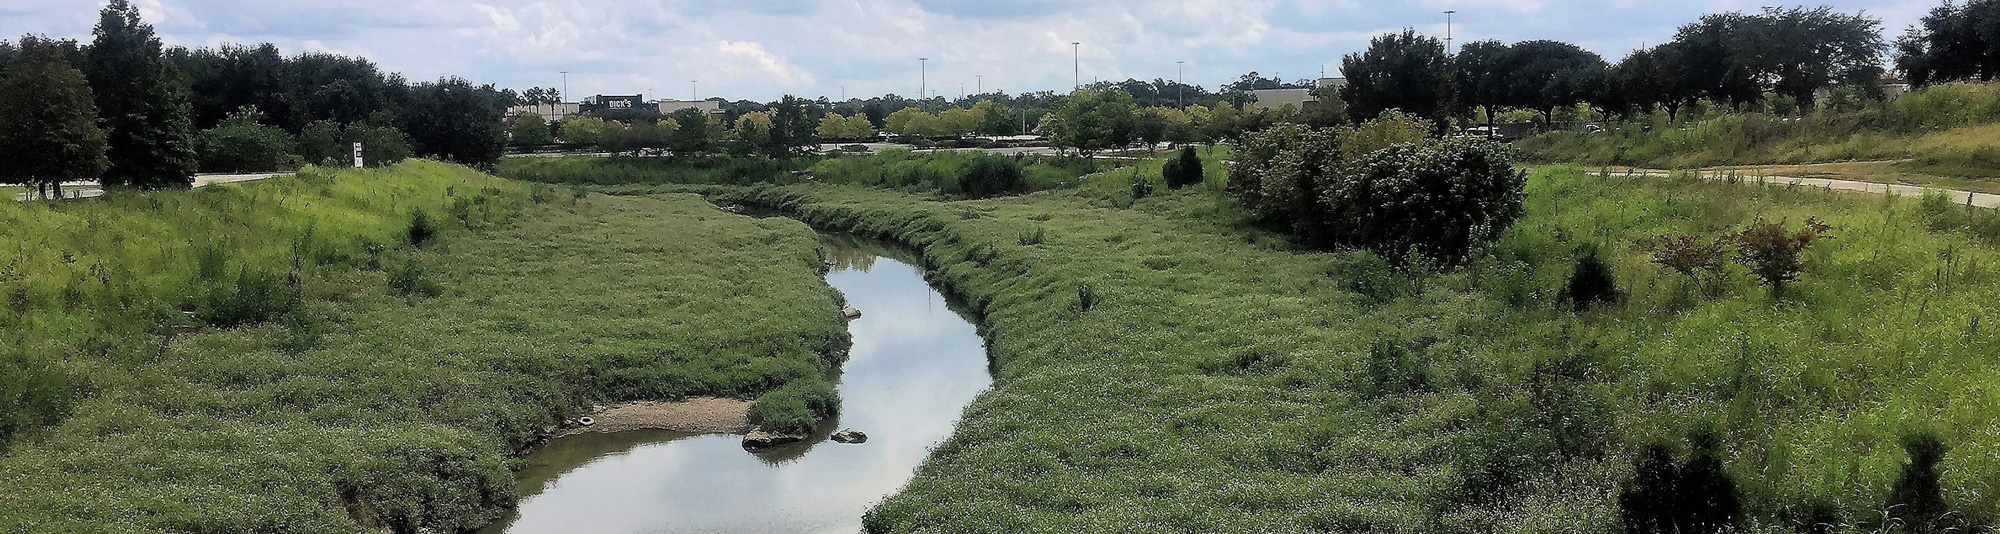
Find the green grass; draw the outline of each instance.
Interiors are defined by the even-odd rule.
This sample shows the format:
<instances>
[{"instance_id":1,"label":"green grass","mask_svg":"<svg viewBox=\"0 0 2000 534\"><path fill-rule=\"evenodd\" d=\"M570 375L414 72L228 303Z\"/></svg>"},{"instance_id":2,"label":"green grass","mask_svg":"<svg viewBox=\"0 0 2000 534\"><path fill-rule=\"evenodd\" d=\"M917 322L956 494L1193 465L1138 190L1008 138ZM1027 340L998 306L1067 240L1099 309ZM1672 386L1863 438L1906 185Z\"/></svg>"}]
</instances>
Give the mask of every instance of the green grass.
<instances>
[{"instance_id":1,"label":"green grass","mask_svg":"<svg viewBox=\"0 0 2000 534\"><path fill-rule=\"evenodd\" d=\"M958 179L976 158L993 157L974 150L913 152L902 148L871 155L837 154L825 157L778 160L716 156L683 161L663 158L601 158L576 156L553 158L509 158L500 163L499 176L531 182L601 186L601 190L625 193L645 191L649 186L676 185L788 185L806 182L866 185L911 192L940 193L948 183ZM1077 186L1083 176L1118 167L1119 161L1029 156L1017 159L1021 166L1025 185L1032 191Z\"/></svg>"},{"instance_id":2,"label":"green grass","mask_svg":"<svg viewBox=\"0 0 2000 534\"><path fill-rule=\"evenodd\" d=\"M1626 165L1655 168L1690 168L1735 165L1801 164L1852 161L1896 160L1901 171L1950 177L1990 179L2000 172L2000 108L2000 84L1961 83L1929 87L1911 93L1897 100L1853 111L1824 111L1795 119L1758 114L1709 113L1670 126L1663 113L1613 127L1608 133L1557 132L1533 136L1515 144L1529 160L1592 165Z\"/></svg>"},{"instance_id":3,"label":"green grass","mask_svg":"<svg viewBox=\"0 0 2000 534\"><path fill-rule=\"evenodd\" d=\"M27 283L59 289L103 259L112 273L133 273L136 288L100 297L85 285L90 308L68 311L37 288L33 312L8 319L10 338L32 339L33 354L59 354L63 369L86 391L54 425L25 432L0 459L0 532L255 532L458 531L480 527L513 502L511 462L560 423L594 404L708 394L749 399L799 380L818 384L848 344L839 295L820 280L823 259L815 233L789 219L758 220L721 213L698 197L628 198L559 196L456 167L412 162L388 171L362 171L81 202L0 208L19 235ZM314 228L310 257L349 258L350 262L316 261L296 274L304 310L281 321L180 333L168 343L141 324L69 329L104 317L128 293L176 295L175 283L200 267L188 241L229 240L230 263L288 265L307 226ZM423 249L398 246L419 206L439 221L437 238Z\"/></svg>"},{"instance_id":4,"label":"green grass","mask_svg":"<svg viewBox=\"0 0 2000 534\"><path fill-rule=\"evenodd\" d=\"M1713 427L1723 435L1724 461L1743 491L1753 530L1786 531L1793 522L1823 519L1854 526L1876 519L1904 458L1897 438L1921 427L1937 430L1954 448L1943 465L1947 501L1977 524L1991 521L2000 498L2000 425L1991 416L1991 396L2000 389L2000 336L1990 324L2000 302L2000 252L1968 232L1928 229L1941 212L1909 200L1666 180L1608 181L1562 166L1534 173L1524 220L1468 268L1402 276L1364 255L1301 253L1274 237L1246 227L1233 203L1206 188L1120 201L1120 183L976 202L938 202L875 189L819 185L714 192L736 200L778 205L817 226L884 237L916 247L938 280L965 295L991 336L999 377L905 490L869 513L871 532L1270 531L1619 531L1614 498L1639 449ZM1809 251L1804 278L1775 299L1740 267L1709 293L1649 263L1640 243L1668 233L1721 234L1760 218L1798 223L1810 215L1827 219L1835 236ZM1629 298L1621 304L1579 315L1565 311L1556 297L1583 245L1596 245ZM1078 299L1086 286L1096 302L1086 308Z\"/></svg>"}]
</instances>

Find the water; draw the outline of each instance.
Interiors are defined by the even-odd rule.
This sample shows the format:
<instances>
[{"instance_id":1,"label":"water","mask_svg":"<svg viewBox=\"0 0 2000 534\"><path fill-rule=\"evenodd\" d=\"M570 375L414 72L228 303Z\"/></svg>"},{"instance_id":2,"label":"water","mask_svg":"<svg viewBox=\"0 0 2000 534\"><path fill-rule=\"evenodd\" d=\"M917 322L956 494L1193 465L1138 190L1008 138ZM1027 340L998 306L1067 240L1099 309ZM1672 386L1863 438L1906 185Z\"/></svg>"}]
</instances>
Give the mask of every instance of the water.
<instances>
[{"instance_id":1,"label":"water","mask_svg":"<svg viewBox=\"0 0 2000 534\"><path fill-rule=\"evenodd\" d=\"M839 420L822 426L810 442L759 454L744 452L738 436L650 432L574 436L554 441L529 456L516 488L523 497L517 512L483 531L488 534L579 532L619 533L742 532L818 532L847 534L859 531L863 512L904 485L930 449L949 434L965 405L991 384L986 352L975 328L922 279L918 271L888 248L852 238L829 236L825 241L837 268L826 279L865 315L849 324L855 345L839 379L843 403ZM867 432L868 442L852 446L827 441L828 434L843 427Z\"/></svg>"}]
</instances>

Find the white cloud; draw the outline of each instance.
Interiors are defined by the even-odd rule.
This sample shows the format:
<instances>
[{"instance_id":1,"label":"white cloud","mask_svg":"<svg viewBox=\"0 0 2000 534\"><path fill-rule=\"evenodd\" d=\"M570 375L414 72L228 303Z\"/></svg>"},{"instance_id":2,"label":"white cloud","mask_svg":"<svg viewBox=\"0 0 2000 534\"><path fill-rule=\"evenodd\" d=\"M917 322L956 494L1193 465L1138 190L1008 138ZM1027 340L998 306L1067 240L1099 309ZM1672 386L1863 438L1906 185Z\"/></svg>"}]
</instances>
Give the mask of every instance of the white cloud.
<instances>
[{"instance_id":1,"label":"white cloud","mask_svg":"<svg viewBox=\"0 0 2000 534\"><path fill-rule=\"evenodd\" d=\"M1409 27L1442 35L1446 8L1460 11L1454 28L1458 43L1491 38L1511 41L1546 38L1576 42L1614 60L1635 47L1668 39L1674 27L1715 10L1758 9L1750 0L1655 2L1632 0L1164 0L637 0L612 4L574 0L339 0L319 4L259 0L135 0L170 44L211 45L225 39L275 43L289 52L324 50L364 53L383 67L417 81L451 74L513 87L558 85L567 70L575 95L661 90L681 97L696 78L704 94L765 101L790 93L806 96L898 93L912 96L920 84L917 57L929 57L928 86L948 95L984 76L984 88L1020 91L1066 89L1071 82L1071 42L1083 41L1081 68L1083 79L1172 78L1178 61L1186 61L1186 80L1212 87L1252 70L1298 78L1337 68L1340 56L1361 49L1375 33ZM0 37L29 32L87 39L99 2L79 0L6 0L0 7ZM1891 38L1940 0L1829 0L1836 9L1880 15Z\"/></svg>"}]
</instances>

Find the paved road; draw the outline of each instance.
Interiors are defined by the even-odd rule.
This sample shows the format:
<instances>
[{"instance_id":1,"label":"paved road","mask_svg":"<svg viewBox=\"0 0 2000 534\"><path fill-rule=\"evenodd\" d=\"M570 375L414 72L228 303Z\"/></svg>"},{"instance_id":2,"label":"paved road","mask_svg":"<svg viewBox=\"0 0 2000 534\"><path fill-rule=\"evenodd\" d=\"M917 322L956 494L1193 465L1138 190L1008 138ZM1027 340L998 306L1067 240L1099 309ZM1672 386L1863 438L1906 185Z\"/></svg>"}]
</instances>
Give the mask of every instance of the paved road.
<instances>
[{"instance_id":1,"label":"paved road","mask_svg":"<svg viewBox=\"0 0 2000 534\"><path fill-rule=\"evenodd\" d=\"M1968 202L1972 205L1987 208L2000 208L2000 195L1956 190L1940 189L1906 185L1822 178L1781 176L1768 175L1760 177L1738 173L1737 177L1745 183L1756 183L1760 180L1767 185L1816 188L1890 195L1919 197L1932 192L1942 193L1956 202ZM1727 181L1730 173L1719 171L1702 171L1699 175L1700 179L1712 181ZM1633 176L1664 177L1672 175L1670 171L1654 170L1633 171ZM1624 173L1612 172L1611 177L1622 177Z\"/></svg>"},{"instance_id":2,"label":"paved road","mask_svg":"<svg viewBox=\"0 0 2000 534\"><path fill-rule=\"evenodd\" d=\"M193 187L202 187L215 184L234 183L261 180L288 174L286 173L264 173L260 174L211 174L195 176ZM95 182L72 182L64 184L62 193L64 198L93 198L104 195L103 187ZM16 195L16 201L28 201L33 200L33 191Z\"/></svg>"}]
</instances>

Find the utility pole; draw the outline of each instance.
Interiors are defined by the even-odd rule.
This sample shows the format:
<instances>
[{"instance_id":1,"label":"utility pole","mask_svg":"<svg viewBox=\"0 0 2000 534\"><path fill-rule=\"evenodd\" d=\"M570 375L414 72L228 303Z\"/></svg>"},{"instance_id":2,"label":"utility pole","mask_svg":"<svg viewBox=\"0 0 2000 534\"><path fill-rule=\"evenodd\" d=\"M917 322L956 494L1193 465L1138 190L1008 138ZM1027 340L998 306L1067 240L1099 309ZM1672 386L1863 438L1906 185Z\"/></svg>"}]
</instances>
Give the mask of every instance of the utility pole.
<instances>
[{"instance_id":1,"label":"utility pole","mask_svg":"<svg viewBox=\"0 0 2000 534\"><path fill-rule=\"evenodd\" d=\"M698 80L694 81L691 81L691 95L692 101L700 101L698 87Z\"/></svg>"},{"instance_id":2,"label":"utility pole","mask_svg":"<svg viewBox=\"0 0 2000 534\"><path fill-rule=\"evenodd\" d=\"M1075 78L1073 92L1080 89L1080 42L1073 42L1073 47L1074 61L1073 66Z\"/></svg>"},{"instance_id":3,"label":"utility pole","mask_svg":"<svg viewBox=\"0 0 2000 534\"><path fill-rule=\"evenodd\" d=\"M1457 11L1454 10L1448 10L1444 12L1447 16L1447 50L1448 56L1455 56L1455 50L1453 47L1453 17Z\"/></svg>"},{"instance_id":4,"label":"utility pole","mask_svg":"<svg viewBox=\"0 0 2000 534\"><path fill-rule=\"evenodd\" d=\"M1177 107L1185 108L1185 102L1184 67L1185 61L1177 61L1177 75L1176 79L1177 89Z\"/></svg>"},{"instance_id":5,"label":"utility pole","mask_svg":"<svg viewBox=\"0 0 2000 534\"><path fill-rule=\"evenodd\" d=\"M927 100L927 96L928 91L927 86L927 57L920 57L920 87L919 98L920 108L922 101Z\"/></svg>"},{"instance_id":6,"label":"utility pole","mask_svg":"<svg viewBox=\"0 0 2000 534\"><path fill-rule=\"evenodd\" d=\"M568 71L561 71L563 82L563 98L570 98L569 87L567 84L567 77ZM561 101L561 98L557 99Z\"/></svg>"},{"instance_id":7,"label":"utility pole","mask_svg":"<svg viewBox=\"0 0 2000 534\"><path fill-rule=\"evenodd\" d=\"M983 75L975 75L976 83L975 88L977 92L975 94L983 94Z\"/></svg>"}]
</instances>

